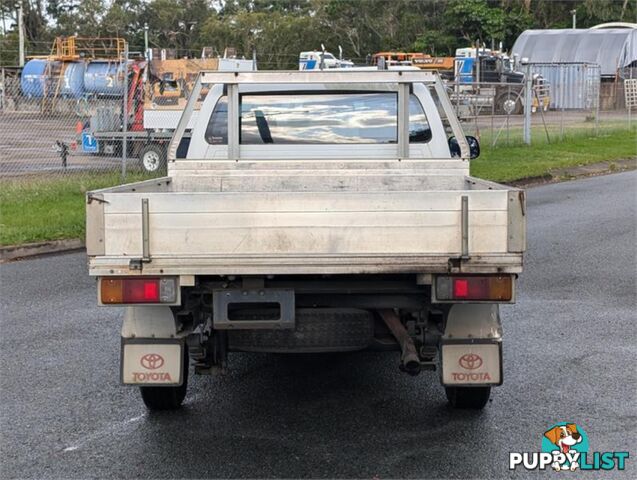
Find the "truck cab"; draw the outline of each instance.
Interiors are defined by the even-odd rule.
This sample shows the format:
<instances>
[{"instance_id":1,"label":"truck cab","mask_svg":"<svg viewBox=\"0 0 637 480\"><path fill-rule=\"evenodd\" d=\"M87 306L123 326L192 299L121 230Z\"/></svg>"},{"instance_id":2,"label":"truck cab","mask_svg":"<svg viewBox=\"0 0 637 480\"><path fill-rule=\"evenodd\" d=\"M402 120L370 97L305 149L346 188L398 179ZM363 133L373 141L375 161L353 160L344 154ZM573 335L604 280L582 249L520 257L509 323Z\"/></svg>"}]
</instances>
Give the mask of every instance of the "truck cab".
<instances>
[{"instance_id":1,"label":"truck cab","mask_svg":"<svg viewBox=\"0 0 637 480\"><path fill-rule=\"evenodd\" d=\"M500 56L487 55L479 57L480 67L480 82L495 83L499 82L508 83L522 83L524 80L524 73L513 71L507 58Z\"/></svg>"},{"instance_id":2,"label":"truck cab","mask_svg":"<svg viewBox=\"0 0 637 480\"><path fill-rule=\"evenodd\" d=\"M524 74L513 70L509 57L499 52L492 52L490 49L482 48L478 50L475 48L461 48L456 50L455 69L455 75L459 82L469 84L477 82L492 83L522 83L524 79Z\"/></svg>"}]
</instances>

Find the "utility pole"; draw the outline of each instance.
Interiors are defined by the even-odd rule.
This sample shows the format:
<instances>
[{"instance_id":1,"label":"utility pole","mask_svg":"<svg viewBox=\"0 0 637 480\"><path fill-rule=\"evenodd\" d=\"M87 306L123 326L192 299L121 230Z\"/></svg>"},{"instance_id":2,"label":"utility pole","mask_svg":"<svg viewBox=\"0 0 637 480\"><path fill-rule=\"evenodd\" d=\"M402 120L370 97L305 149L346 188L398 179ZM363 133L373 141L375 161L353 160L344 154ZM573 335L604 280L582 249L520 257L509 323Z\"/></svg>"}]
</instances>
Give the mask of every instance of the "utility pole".
<instances>
[{"instance_id":1,"label":"utility pole","mask_svg":"<svg viewBox=\"0 0 637 480\"><path fill-rule=\"evenodd\" d=\"M524 114L523 137L525 144L530 145L531 143L531 120L532 98L532 76L531 65L528 61L528 59L523 59L522 64L525 68L525 80L524 103Z\"/></svg>"},{"instance_id":2,"label":"utility pole","mask_svg":"<svg viewBox=\"0 0 637 480\"><path fill-rule=\"evenodd\" d=\"M149 31L148 23L145 22L144 25L144 57L146 61L146 65L144 69L143 76L143 81L145 85L149 77L148 76L149 65L150 59L148 41L148 29Z\"/></svg>"},{"instance_id":3,"label":"utility pole","mask_svg":"<svg viewBox=\"0 0 637 480\"><path fill-rule=\"evenodd\" d=\"M144 43L145 47L144 54L146 61L149 61L149 57L148 50L149 49L148 42L148 32L149 30L148 23L144 23Z\"/></svg>"},{"instance_id":4,"label":"utility pole","mask_svg":"<svg viewBox=\"0 0 637 480\"><path fill-rule=\"evenodd\" d=\"M323 70L325 66L324 57L325 52L325 48L323 44L321 44L321 49L320 58L319 69L322 70Z\"/></svg>"},{"instance_id":5,"label":"utility pole","mask_svg":"<svg viewBox=\"0 0 637 480\"><path fill-rule=\"evenodd\" d=\"M577 10L575 9L574 9L570 11L570 12L572 16L572 29L576 29L576 14Z\"/></svg>"},{"instance_id":6,"label":"utility pole","mask_svg":"<svg viewBox=\"0 0 637 480\"><path fill-rule=\"evenodd\" d=\"M19 41L19 67L23 67L25 63L24 36L23 13L23 9L22 2L20 2L18 13L18 19Z\"/></svg>"},{"instance_id":7,"label":"utility pole","mask_svg":"<svg viewBox=\"0 0 637 480\"><path fill-rule=\"evenodd\" d=\"M480 60L480 41L479 38L476 42L476 55L474 65L475 70L476 74L474 82L475 82L475 88L478 95L480 94L480 74L481 70L480 65L481 61Z\"/></svg>"},{"instance_id":8,"label":"utility pole","mask_svg":"<svg viewBox=\"0 0 637 480\"><path fill-rule=\"evenodd\" d=\"M122 68L124 73L123 99L122 110L122 155L121 170L122 182L125 182L127 170L127 153L128 144L127 140L128 132L128 123L129 119L128 110L129 107L128 102L129 91L128 76L128 55L129 49L128 42L125 42L125 48L123 54L123 58L121 59L123 66Z\"/></svg>"}]
</instances>

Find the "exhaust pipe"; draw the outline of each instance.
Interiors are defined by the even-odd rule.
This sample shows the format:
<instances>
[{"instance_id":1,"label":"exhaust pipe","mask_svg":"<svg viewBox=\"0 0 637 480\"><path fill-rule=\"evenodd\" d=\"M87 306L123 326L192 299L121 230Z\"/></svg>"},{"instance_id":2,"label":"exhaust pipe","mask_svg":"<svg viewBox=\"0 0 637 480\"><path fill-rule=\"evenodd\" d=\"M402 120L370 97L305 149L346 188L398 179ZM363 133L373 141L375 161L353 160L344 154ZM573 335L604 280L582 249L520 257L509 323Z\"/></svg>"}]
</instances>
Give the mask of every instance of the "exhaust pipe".
<instances>
[{"instance_id":1,"label":"exhaust pipe","mask_svg":"<svg viewBox=\"0 0 637 480\"><path fill-rule=\"evenodd\" d=\"M399 344L401 349L401 360L400 369L413 376L418 375L421 370L421 364L420 359L417 353L415 345L396 313L390 309L383 309L378 311L381 317Z\"/></svg>"}]
</instances>

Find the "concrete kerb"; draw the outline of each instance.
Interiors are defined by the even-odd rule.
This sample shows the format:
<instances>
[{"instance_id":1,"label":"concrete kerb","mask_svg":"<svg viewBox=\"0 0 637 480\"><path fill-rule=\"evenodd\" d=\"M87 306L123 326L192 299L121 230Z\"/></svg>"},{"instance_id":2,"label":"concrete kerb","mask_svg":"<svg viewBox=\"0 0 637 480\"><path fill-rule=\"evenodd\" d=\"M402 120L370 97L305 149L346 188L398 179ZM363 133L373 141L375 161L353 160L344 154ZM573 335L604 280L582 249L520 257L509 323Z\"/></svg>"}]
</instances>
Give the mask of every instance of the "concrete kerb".
<instances>
[{"instance_id":1,"label":"concrete kerb","mask_svg":"<svg viewBox=\"0 0 637 480\"><path fill-rule=\"evenodd\" d=\"M15 260L43 255L47 255L57 253L63 253L82 250L85 246L84 241L79 239L65 239L61 240L56 240L18 245L4 246L0 248L0 263L4 263Z\"/></svg>"}]
</instances>

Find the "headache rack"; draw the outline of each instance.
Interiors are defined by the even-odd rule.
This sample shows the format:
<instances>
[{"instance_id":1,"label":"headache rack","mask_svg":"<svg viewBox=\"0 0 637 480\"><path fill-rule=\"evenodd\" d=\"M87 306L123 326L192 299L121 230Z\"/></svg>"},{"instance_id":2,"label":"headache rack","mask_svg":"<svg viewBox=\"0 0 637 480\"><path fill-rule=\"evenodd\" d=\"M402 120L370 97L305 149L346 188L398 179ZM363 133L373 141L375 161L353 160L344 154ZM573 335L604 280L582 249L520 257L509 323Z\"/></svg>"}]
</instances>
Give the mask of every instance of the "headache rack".
<instances>
[{"instance_id":1,"label":"headache rack","mask_svg":"<svg viewBox=\"0 0 637 480\"><path fill-rule=\"evenodd\" d=\"M202 71L199 75L188 100L186 107L175 131L168 152L168 162L176 162L177 147L185 133L196 104L200 97L203 86L222 84L226 86L228 102L228 160L240 161L239 134L239 85L248 84L275 84L282 85L287 84L362 85L395 85L398 96L398 134L397 145L398 159L409 157L409 97L411 84L420 83L433 86L440 101L441 106L460 147L462 159L469 160L469 147L462 129L447 95L441 79L437 73L407 70L394 70L363 71L354 69L349 70L315 71L292 71L232 72Z\"/></svg>"}]
</instances>

